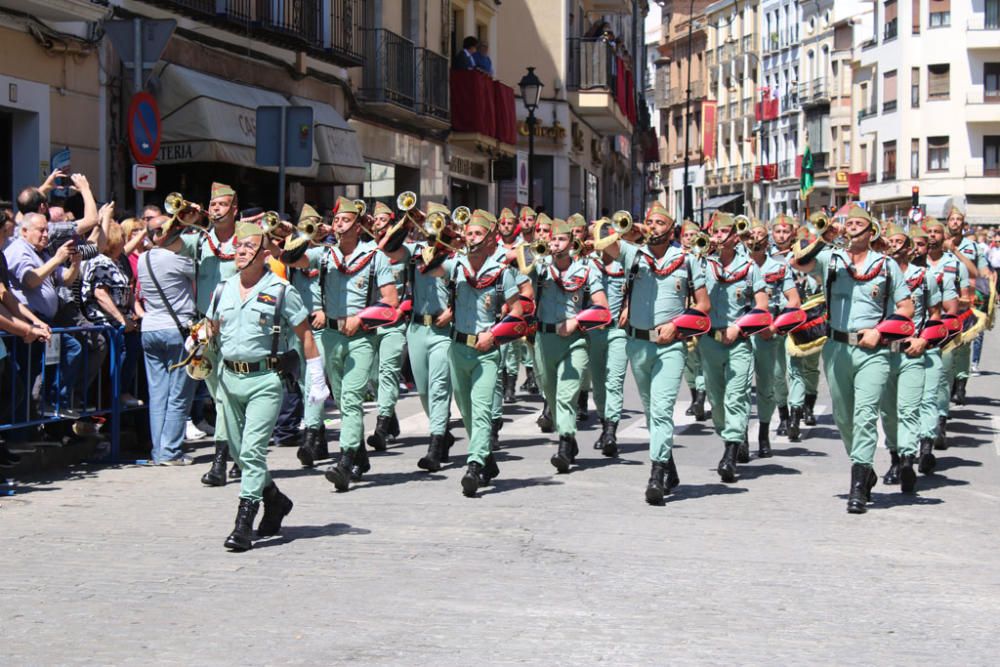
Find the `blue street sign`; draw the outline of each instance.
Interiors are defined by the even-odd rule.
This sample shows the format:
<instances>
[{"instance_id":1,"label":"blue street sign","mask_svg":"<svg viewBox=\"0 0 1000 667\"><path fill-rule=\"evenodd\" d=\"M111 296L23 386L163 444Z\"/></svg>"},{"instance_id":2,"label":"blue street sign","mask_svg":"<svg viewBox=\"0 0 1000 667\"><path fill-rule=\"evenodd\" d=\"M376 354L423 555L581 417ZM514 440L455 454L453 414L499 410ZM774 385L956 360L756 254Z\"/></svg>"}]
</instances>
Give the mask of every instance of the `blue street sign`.
<instances>
[{"instance_id":1,"label":"blue street sign","mask_svg":"<svg viewBox=\"0 0 1000 667\"><path fill-rule=\"evenodd\" d=\"M141 164L152 164L158 153L161 135L161 128L160 117L156 100L150 93L140 92L133 96L128 113L128 129L130 149L134 160Z\"/></svg>"}]
</instances>

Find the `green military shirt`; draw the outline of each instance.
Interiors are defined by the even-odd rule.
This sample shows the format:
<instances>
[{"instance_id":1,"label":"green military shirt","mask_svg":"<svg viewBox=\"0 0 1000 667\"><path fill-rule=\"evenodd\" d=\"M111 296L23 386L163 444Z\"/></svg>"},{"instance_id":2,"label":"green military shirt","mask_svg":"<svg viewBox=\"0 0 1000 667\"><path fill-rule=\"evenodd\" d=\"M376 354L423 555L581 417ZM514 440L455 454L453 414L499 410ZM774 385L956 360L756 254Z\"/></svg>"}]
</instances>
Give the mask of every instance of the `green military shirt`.
<instances>
[{"instance_id":1,"label":"green military shirt","mask_svg":"<svg viewBox=\"0 0 1000 667\"><path fill-rule=\"evenodd\" d=\"M767 289L759 266L747 255L736 253L732 261L724 267L716 256L706 257L705 282L710 301L710 318L712 328L721 329L731 325L748 310L754 307L756 293Z\"/></svg>"},{"instance_id":2,"label":"green military shirt","mask_svg":"<svg viewBox=\"0 0 1000 667\"><path fill-rule=\"evenodd\" d=\"M418 259L413 273L412 288L413 312L418 315L430 315L437 316L449 306L450 294L447 279L438 277L429 271L422 271L423 261L418 257L423 245L416 245L410 250Z\"/></svg>"},{"instance_id":3,"label":"green military shirt","mask_svg":"<svg viewBox=\"0 0 1000 667\"><path fill-rule=\"evenodd\" d=\"M546 324L557 324L573 317L589 305L587 291L591 294L605 291L598 274L587 259L574 259L565 271L559 271L551 257L547 258L535 266L537 276L536 299L536 316L539 322Z\"/></svg>"},{"instance_id":4,"label":"green military shirt","mask_svg":"<svg viewBox=\"0 0 1000 667\"><path fill-rule=\"evenodd\" d=\"M518 294L519 277L523 283L527 278L511 270L498 259L499 254L494 254L487 258L478 272L473 272L466 256L453 257L445 260L443 267L445 274L454 282L456 293L454 327L456 331L466 334L477 334L488 330L496 321L504 302Z\"/></svg>"},{"instance_id":5,"label":"green military shirt","mask_svg":"<svg viewBox=\"0 0 1000 667\"><path fill-rule=\"evenodd\" d=\"M863 266L856 273L847 252L826 248L817 257L813 273L827 285L830 271L832 271L832 287L827 297L830 327L836 331L853 332L874 327L889 314L894 313L897 303L910 297L910 293L897 263L883 254L869 250ZM865 280L859 279L874 273L872 278Z\"/></svg>"},{"instance_id":6,"label":"green military shirt","mask_svg":"<svg viewBox=\"0 0 1000 667\"><path fill-rule=\"evenodd\" d=\"M771 255L766 257L764 262L760 267L766 287L765 289L768 295L769 307L773 314L777 314L780 310L786 306L788 301L785 292L794 289L796 285L792 271L784 259L780 256Z\"/></svg>"},{"instance_id":7,"label":"green military shirt","mask_svg":"<svg viewBox=\"0 0 1000 667\"><path fill-rule=\"evenodd\" d=\"M675 246L670 246L658 261L646 246L639 246L623 241L619 244L620 254L618 259L625 272L625 281L632 280L630 302L623 305L629 308L629 324L636 329L649 330L667 323L683 312L695 290L705 286L703 267L692 256Z\"/></svg>"},{"instance_id":8,"label":"green military shirt","mask_svg":"<svg viewBox=\"0 0 1000 667\"><path fill-rule=\"evenodd\" d=\"M606 263L599 257L590 258L591 266L597 271L608 302L608 306L613 318L613 327L623 308L626 282L625 270L619 260L612 260Z\"/></svg>"},{"instance_id":9,"label":"green military shirt","mask_svg":"<svg viewBox=\"0 0 1000 667\"><path fill-rule=\"evenodd\" d=\"M208 239L202 232L186 233L180 236L182 245L178 253L195 261L196 265L196 306L199 313L206 313L216 286L220 284L236 274L233 243L235 235L225 242L221 244L214 229L208 232ZM218 253L212 251L213 245Z\"/></svg>"},{"instance_id":10,"label":"green military shirt","mask_svg":"<svg viewBox=\"0 0 1000 667\"><path fill-rule=\"evenodd\" d=\"M220 354L225 360L253 362L261 360L271 354L272 342L272 328L275 324L277 296L284 285L284 297L277 325L282 327L284 332L301 324L308 314L298 290L294 289L289 283L268 271L249 292L245 300L241 300L239 279L237 275L225 281L217 300L209 307L208 319L219 321L219 344Z\"/></svg>"},{"instance_id":11,"label":"green military shirt","mask_svg":"<svg viewBox=\"0 0 1000 667\"><path fill-rule=\"evenodd\" d=\"M913 320L920 328L926 320L931 309L942 303L942 291L928 269L909 263L903 275L914 303L914 311Z\"/></svg>"},{"instance_id":12,"label":"green military shirt","mask_svg":"<svg viewBox=\"0 0 1000 667\"><path fill-rule=\"evenodd\" d=\"M306 268L288 268L289 281L299 292L307 311L311 313L322 309L322 297L319 277L321 264L326 249L321 247L313 247L306 250L306 257L309 263Z\"/></svg>"},{"instance_id":13,"label":"green military shirt","mask_svg":"<svg viewBox=\"0 0 1000 667\"><path fill-rule=\"evenodd\" d=\"M372 241L360 242L351 254L345 258L339 247L334 247L325 252L323 258L323 282L322 286L325 312L328 319L339 319L355 315L368 306L379 300L379 289L394 282L394 277L387 256L378 249L376 243ZM369 278L374 278L375 284L371 290L372 296L369 304Z\"/></svg>"},{"instance_id":14,"label":"green military shirt","mask_svg":"<svg viewBox=\"0 0 1000 667\"><path fill-rule=\"evenodd\" d=\"M949 252L945 252L937 262L933 262L929 256L926 259L928 272L940 289L943 301L955 300L959 298L961 289L969 285L968 271L964 264Z\"/></svg>"}]
</instances>

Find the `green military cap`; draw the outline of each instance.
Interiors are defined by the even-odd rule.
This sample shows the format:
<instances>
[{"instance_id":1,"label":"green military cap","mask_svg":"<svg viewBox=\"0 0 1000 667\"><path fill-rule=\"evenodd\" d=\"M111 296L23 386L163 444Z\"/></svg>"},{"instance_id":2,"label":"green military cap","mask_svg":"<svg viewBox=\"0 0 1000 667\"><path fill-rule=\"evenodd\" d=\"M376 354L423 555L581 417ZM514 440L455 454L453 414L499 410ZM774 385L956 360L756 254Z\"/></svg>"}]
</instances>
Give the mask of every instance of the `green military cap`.
<instances>
[{"instance_id":1,"label":"green military cap","mask_svg":"<svg viewBox=\"0 0 1000 667\"><path fill-rule=\"evenodd\" d=\"M750 230L760 229L767 230L766 224L761 220L755 217L751 221Z\"/></svg>"},{"instance_id":2,"label":"green military cap","mask_svg":"<svg viewBox=\"0 0 1000 667\"><path fill-rule=\"evenodd\" d=\"M780 213L770 220L770 227L773 228L778 225L789 225L794 229L797 225L796 220L784 213Z\"/></svg>"},{"instance_id":3,"label":"green military cap","mask_svg":"<svg viewBox=\"0 0 1000 667\"><path fill-rule=\"evenodd\" d=\"M477 209L473 211L467 226L480 226L490 230L495 226L496 222L495 216L489 212L481 209Z\"/></svg>"},{"instance_id":4,"label":"green military cap","mask_svg":"<svg viewBox=\"0 0 1000 667\"><path fill-rule=\"evenodd\" d=\"M927 238L927 235L924 229L919 225L914 224L910 226L909 232L909 236L911 239L922 238Z\"/></svg>"},{"instance_id":5,"label":"green military cap","mask_svg":"<svg viewBox=\"0 0 1000 667\"><path fill-rule=\"evenodd\" d=\"M520 210L519 219L523 219L527 217L537 217L536 212L531 207L527 206L523 206Z\"/></svg>"},{"instance_id":6,"label":"green military cap","mask_svg":"<svg viewBox=\"0 0 1000 667\"><path fill-rule=\"evenodd\" d=\"M652 202L647 211L645 218L648 219L652 215L656 214L668 218L672 223L673 219L663 205L659 200Z\"/></svg>"},{"instance_id":7,"label":"green military cap","mask_svg":"<svg viewBox=\"0 0 1000 667\"><path fill-rule=\"evenodd\" d=\"M717 211L712 215L711 222L711 230L714 232L723 229L733 227L735 226L735 220L733 214Z\"/></svg>"},{"instance_id":8,"label":"green military cap","mask_svg":"<svg viewBox=\"0 0 1000 667\"><path fill-rule=\"evenodd\" d=\"M513 212L510 208L504 207L501 211L498 217L498 220L512 220L512 221L517 219Z\"/></svg>"},{"instance_id":9,"label":"green military cap","mask_svg":"<svg viewBox=\"0 0 1000 667\"><path fill-rule=\"evenodd\" d=\"M211 186L211 193L210 198L213 199L224 196L235 196L236 194L235 190L230 186L226 184L215 182L213 182Z\"/></svg>"},{"instance_id":10,"label":"green military cap","mask_svg":"<svg viewBox=\"0 0 1000 667\"><path fill-rule=\"evenodd\" d=\"M894 223L890 223L885 226L883 236L887 239L896 235L902 235L907 236L906 230L898 224Z\"/></svg>"},{"instance_id":11,"label":"green military cap","mask_svg":"<svg viewBox=\"0 0 1000 667\"><path fill-rule=\"evenodd\" d=\"M572 234L572 229L576 226L565 220L556 218L552 222L552 234L553 236L561 234Z\"/></svg>"},{"instance_id":12,"label":"green military cap","mask_svg":"<svg viewBox=\"0 0 1000 667\"><path fill-rule=\"evenodd\" d=\"M926 233L931 227L939 227L943 230L945 226L944 222L936 218L932 217L928 217L923 220L922 227Z\"/></svg>"},{"instance_id":13,"label":"green military cap","mask_svg":"<svg viewBox=\"0 0 1000 667\"><path fill-rule=\"evenodd\" d=\"M440 213L446 216L450 216L451 211L447 207L442 204L435 202L426 202L426 212L428 216L435 213Z\"/></svg>"},{"instance_id":14,"label":"green military cap","mask_svg":"<svg viewBox=\"0 0 1000 667\"><path fill-rule=\"evenodd\" d=\"M574 213L568 217L565 222L569 225L570 228L587 227L587 223L586 219L582 214L578 213Z\"/></svg>"},{"instance_id":15,"label":"green military cap","mask_svg":"<svg viewBox=\"0 0 1000 667\"><path fill-rule=\"evenodd\" d=\"M697 223L689 220L684 222L682 226L682 233L685 232L692 231L696 232L700 232L701 230Z\"/></svg>"},{"instance_id":16,"label":"green military cap","mask_svg":"<svg viewBox=\"0 0 1000 667\"><path fill-rule=\"evenodd\" d=\"M543 212L543 213L537 215L536 220L536 225L540 225L544 224L548 225L552 225L553 223L552 219L548 215Z\"/></svg>"},{"instance_id":17,"label":"green military cap","mask_svg":"<svg viewBox=\"0 0 1000 667\"><path fill-rule=\"evenodd\" d=\"M317 212L315 208L308 204L304 204L300 213L299 222L302 222L308 220L321 220L321 215Z\"/></svg>"},{"instance_id":18,"label":"green military cap","mask_svg":"<svg viewBox=\"0 0 1000 667\"><path fill-rule=\"evenodd\" d=\"M964 221L965 217L965 214L959 207L952 205L947 214L946 219L951 217L952 215L956 215L960 216Z\"/></svg>"},{"instance_id":19,"label":"green military cap","mask_svg":"<svg viewBox=\"0 0 1000 667\"><path fill-rule=\"evenodd\" d=\"M263 236L264 232L262 228L258 224L251 222L240 222L235 229L235 236L237 240L242 240L256 236Z\"/></svg>"},{"instance_id":20,"label":"green military cap","mask_svg":"<svg viewBox=\"0 0 1000 667\"><path fill-rule=\"evenodd\" d=\"M862 219L872 223L874 220L868 212L857 204L852 204L844 217L845 219Z\"/></svg>"},{"instance_id":21,"label":"green military cap","mask_svg":"<svg viewBox=\"0 0 1000 667\"><path fill-rule=\"evenodd\" d=\"M373 211L373 215L378 215L382 214L387 215L394 217L394 214L391 208L382 201L376 201Z\"/></svg>"},{"instance_id":22,"label":"green military cap","mask_svg":"<svg viewBox=\"0 0 1000 667\"><path fill-rule=\"evenodd\" d=\"M338 196L338 197L333 208L333 213L336 214L346 212L354 213L357 214L357 209L353 200L343 196Z\"/></svg>"}]
</instances>

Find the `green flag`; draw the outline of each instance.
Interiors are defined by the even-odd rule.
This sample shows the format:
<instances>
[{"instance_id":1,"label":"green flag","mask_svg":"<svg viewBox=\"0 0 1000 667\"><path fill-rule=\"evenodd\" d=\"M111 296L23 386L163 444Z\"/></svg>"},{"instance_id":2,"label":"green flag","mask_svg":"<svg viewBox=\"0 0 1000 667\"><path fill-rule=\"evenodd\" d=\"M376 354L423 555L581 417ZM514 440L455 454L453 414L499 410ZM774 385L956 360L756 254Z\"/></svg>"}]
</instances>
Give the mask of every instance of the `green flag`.
<instances>
[{"instance_id":1,"label":"green flag","mask_svg":"<svg viewBox=\"0 0 1000 667\"><path fill-rule=\"evenodd\" d=\"M801 164L800 187L800 198L805 201L814 188L813 158L810 147L807 142Z\"/></svg>"}]
</instances>

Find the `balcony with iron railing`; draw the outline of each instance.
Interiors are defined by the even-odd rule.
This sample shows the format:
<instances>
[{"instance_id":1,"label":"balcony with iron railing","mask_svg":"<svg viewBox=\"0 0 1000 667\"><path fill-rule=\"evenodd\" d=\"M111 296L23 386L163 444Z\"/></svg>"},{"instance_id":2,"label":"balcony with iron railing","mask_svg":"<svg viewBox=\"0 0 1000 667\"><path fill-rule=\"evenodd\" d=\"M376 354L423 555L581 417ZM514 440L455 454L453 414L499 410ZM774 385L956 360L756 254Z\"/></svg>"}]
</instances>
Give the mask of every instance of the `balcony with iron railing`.
<instances>
[{"instance_id":1,"label":"balcony with iron railing","mask_svg":"<svg viewBox=\"0 0 1000 667\"><path fill-rule=\"evenodd\" d=\"M402 36L388 30L379 28L364 30L364 48L365 60L361 85L358 90L358 97L361 102L372 104L389 104L415 111L417 99L416 80L416 49L413 42Z\"/></svg>"},{"instance_id":2,"label":"balcony with iron railing","mask_svg":"<svg viewBox=\"0 0 1000 667\"><path fill-rule=\"evenodd\" d=\"M567 38L567 90L570 94L570 102L595 130L628 135L637 121L637 110L635 106L633 74L627 67L625 62L608 42L601 38Z\"/></svg>"},{"instance_id":3,"label":"balcony with iron railing","mask_svg":"<svg viewBox=\"0 0 1000 667\"><path fill-rule=\"evenodd\" d=\"M449 92L449 66L448 59L444 56L425 48L417 48L417 73L419 93L418 111L422 114L435 117L447 121L450 117Z\"/></svg>"},{"instance_id":4,"label":"balcony with iron railing","mask_svg":"<svg viewBox=\"0 0 1000 667\"><path fill-rule=\"evenodd\" d=\"M876 116L878 113L878 109L877 104L873 101L870 106L864 107L858 111L858 121L859 123L864 120Z\"/></svg>"}]
</instances>

